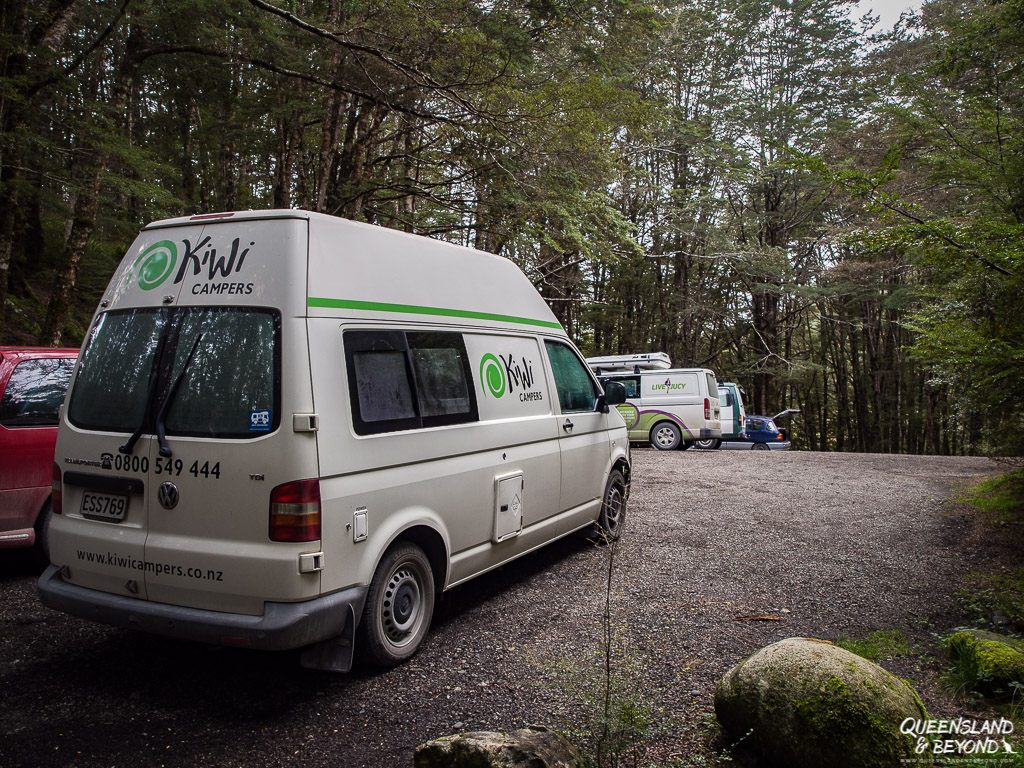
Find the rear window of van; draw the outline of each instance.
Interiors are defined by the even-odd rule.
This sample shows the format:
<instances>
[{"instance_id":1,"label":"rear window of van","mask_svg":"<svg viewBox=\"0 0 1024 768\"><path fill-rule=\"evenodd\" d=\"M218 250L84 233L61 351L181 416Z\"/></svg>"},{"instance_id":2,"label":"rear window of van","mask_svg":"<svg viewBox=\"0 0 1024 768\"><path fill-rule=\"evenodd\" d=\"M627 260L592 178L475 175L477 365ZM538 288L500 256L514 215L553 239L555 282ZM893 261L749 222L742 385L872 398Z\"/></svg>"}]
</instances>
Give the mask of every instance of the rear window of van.
<instances>
[{"instance_id":1,"label":"rear window of van","mask_svg":"<svg viewBox=\"0 0 1024 768\"><path fill-rule=\"evenodd\" d=\"M89 430L152 434L159 419L164 421L167 435L228 438L254 438L276 429L280 421L280 315L274 310L238 308L148 308L104 313L98 318L89 335L69 403L68 418L75 426Z\"/></svg>"},{"instance_id":2,"label":"rear window of van","mask_svg":"<svg viewBox=\"0 0 1024 768\"><path fill-rule=\"evenodd\" d=\"M718 386L716 378L711 372L706 372L707 383L709 396L715 397L718 392Z\"/></svg>"}]
</instances>

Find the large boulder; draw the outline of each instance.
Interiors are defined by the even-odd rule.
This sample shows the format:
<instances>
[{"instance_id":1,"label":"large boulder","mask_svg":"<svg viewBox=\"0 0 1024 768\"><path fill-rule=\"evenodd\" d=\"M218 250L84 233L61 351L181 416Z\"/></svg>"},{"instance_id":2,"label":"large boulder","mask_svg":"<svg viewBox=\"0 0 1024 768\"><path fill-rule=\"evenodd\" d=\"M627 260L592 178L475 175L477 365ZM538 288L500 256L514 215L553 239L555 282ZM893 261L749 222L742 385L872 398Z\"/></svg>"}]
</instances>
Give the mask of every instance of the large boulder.
<instances>
[{"instance_id":1,"label":"large boulder","mask_svg":"<svg viewBox=\"0 0 1024 768\"><path fill-rule=\"evenodd\" d=\"M915 754L913 737L900 733L900 725L908 718L918 721L928 716L918 694L905 682L875 664L827 642L804 638L789 638L762 649L731 669L720 681L715 692L715 709L720 724L731 736L759 752L767 765L809 768L899 768L904 760L922 761L930 758Z\"/></svg>"},{"instance_id":2,"label":"large boulder","mask_svg":"<svg viewBox=\"0 0 1024 768\"><path fill-rule=\"evenodd\" d=\"M531 726L510 733L474 732L443 737L420 745L415 750L414 762L415 768L583 768L584 763L577 749L563 736L540 726Z\"/></svg>"},{"instance_id":3,"label":"large boulder","mask_svg":"<svg viewBox=\"0 0 1024 768\"><path fill-rule=\"evenodd\" d=\"M1009 697L1015 692L1012 683L1024 684L1024 642L1007 636L980 630L966 629L954 633L947 642L947 656L957 669L962 671L963 682L984 695Z\"/></svg>"}]
</instances>

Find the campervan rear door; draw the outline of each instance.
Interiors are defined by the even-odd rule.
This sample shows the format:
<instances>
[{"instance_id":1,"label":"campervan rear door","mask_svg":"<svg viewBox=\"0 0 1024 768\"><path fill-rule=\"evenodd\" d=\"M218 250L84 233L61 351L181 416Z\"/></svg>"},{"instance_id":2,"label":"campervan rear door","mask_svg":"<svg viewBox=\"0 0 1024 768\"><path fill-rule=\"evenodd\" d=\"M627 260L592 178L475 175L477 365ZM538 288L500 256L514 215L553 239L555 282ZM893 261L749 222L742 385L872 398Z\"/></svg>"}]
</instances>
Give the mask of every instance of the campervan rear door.
<instances>
[{"instance_id":1,"label":"campervan rear door","mask_svg":"<svg viewBox=\"0 0 1024 768\"><path fill-rule=\"evenodd\" d=\"M108 288L86 344L68 407L70 425L57 452L89 467L65 466L65 505L69 537L55 536L56 562L68 563L73 583L176 605L259 615L265 600L302 600L319 594L319 572L300 573L300 553L318 551L319 541L272 541L269 526L270 499L274 487L319 476L315 433L296 429L302 414L314 413L304 318L308 222L300 216L238 215L175 221L142 231Z\"/></svg>"},{"instance_id":2,"label":"campervan rear door","mask_svg":"<svg viewBox=\"0 0 1024 768\"><path fill-rule=\"evenodd\" d=\"M173 360L163 373L165 447L155 438L150 440L149 525L144 558L156 566L146 576L149 599L197 608L255 614L263 613L264 601L306 600L319 594L319 571L301 572L300 553L319 551L319 541L273 541L296 534L271 531L269 513L273 488L319 477L315 433L295 428L305 414L314 413L304 318L308 224L302 218L223 220L206 226L200 236L217 254L204 269L186 269L169 333Z\"/></svg>"}]
</instances>

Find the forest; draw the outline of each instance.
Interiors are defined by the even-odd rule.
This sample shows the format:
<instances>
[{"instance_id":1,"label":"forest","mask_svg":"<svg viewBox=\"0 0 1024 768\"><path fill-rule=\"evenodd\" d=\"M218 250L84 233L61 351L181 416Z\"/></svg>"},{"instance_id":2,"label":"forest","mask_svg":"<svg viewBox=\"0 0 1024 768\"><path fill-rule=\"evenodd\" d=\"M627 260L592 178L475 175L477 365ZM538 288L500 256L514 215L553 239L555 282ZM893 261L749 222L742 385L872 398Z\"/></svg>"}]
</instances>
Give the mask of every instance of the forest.
<instances>
[{"instance_id":1,"label":"forest","mask_svg":"<svg viewBox=\"0 0 1024 768\"><path fill-rule=\"evenodd\" d=\"M104 286L141 226L159 218L240 209L303 208L447 240L506 256L524 269L585 355L667 351L676 365L708 367L744 387L751 414L801 408L791 425L795 447L817 451L1024 455L1024 0L929 0L885 31L850 0L197 0L5 0L0 10L0 343L78 346Z\"/></svg>"}]
</instances>

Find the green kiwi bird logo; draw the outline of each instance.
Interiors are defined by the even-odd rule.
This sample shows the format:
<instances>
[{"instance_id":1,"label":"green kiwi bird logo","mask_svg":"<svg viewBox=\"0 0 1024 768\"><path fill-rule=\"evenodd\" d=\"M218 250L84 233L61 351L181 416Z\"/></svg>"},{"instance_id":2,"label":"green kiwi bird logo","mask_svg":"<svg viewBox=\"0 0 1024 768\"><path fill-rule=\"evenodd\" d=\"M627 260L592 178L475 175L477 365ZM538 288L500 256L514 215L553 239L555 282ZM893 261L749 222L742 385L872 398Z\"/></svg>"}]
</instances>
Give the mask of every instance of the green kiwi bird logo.
<instances>
[{"instance_id":1,"label":"green kiwi bird logo","mask_svg":"<svg viewBox=\"0 0 1024 768\"><path fill-rule=\"evenodd\" d=\"M480 364L480 378L485 394L489 392L492 396L499 399L504 396L507 386L507 381L503 364L492 354L487 353L483 357Z\"/></svg>"},{"instance_id":2,"label":"green kiwi bird logo","mask_svg":"<svg viewBox=\"0 0 1024 768\"><path fill-rule=\"evenodd\" d=\"M146 291L152 290L163 284L173 271L178 258L177 248L174 242L167 240L162 240L151 245L141 252L130 270L129 275L136 274L139 287Z\"/></svg>"}]
</instances>

